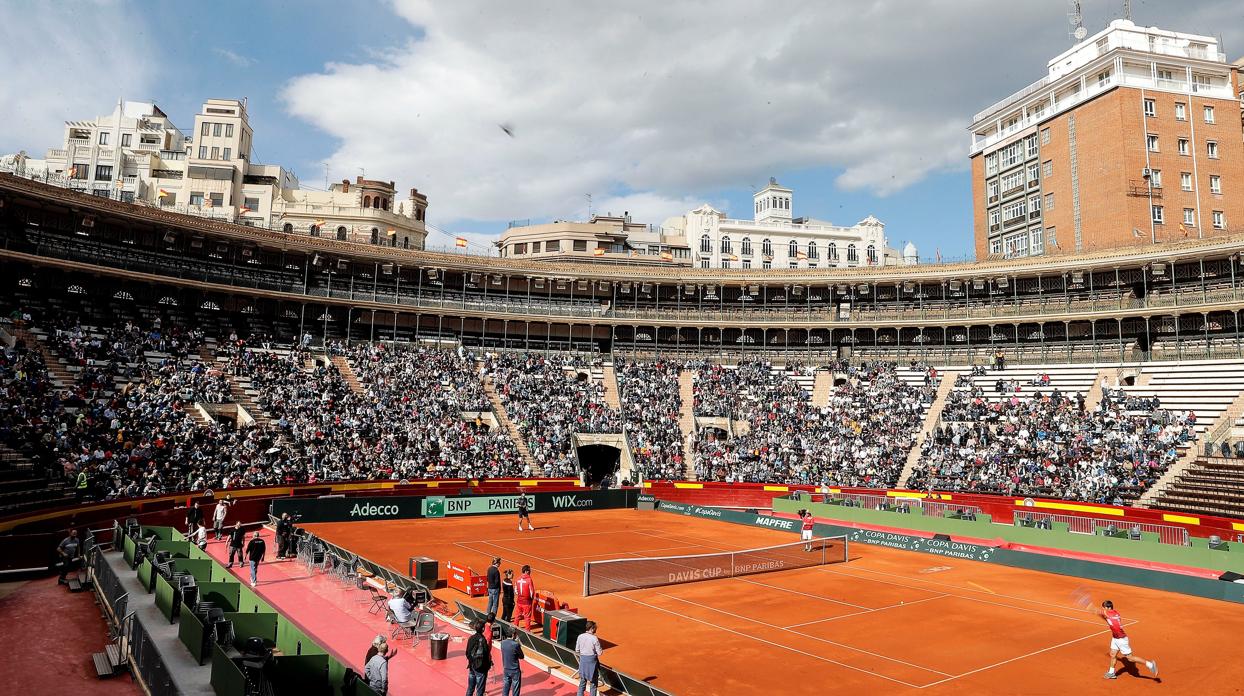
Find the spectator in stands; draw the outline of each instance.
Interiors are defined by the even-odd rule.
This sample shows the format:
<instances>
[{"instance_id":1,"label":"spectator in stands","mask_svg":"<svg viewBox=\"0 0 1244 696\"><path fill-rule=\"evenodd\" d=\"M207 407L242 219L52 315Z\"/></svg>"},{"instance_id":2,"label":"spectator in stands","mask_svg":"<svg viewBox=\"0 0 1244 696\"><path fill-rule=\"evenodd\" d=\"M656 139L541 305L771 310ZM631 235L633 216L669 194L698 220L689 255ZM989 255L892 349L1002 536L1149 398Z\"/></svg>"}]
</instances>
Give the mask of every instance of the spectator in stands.
<instances>
[{"instance_id":1,"label":"spectator in stands","mask_svg":"<svg viewBox=\"0 0 1244 696\"><path fill-rule=\"evenodd\" d=\"M60 569L58 584L67 584L66 578L69 572L76 569L80 560L80 543L76 529L70 529L67 537L62 540L58 546L57 551L59 557Z\"/></svg>"},{"instance_id":2,"label":"spectator in stands","mask_svg":"<svg viewBox=\"0 0 1244 696\"><path fill-rule=\"evenodd\" d=\"M520 696L522 676L521 671L521 661L525 656L520 644L516 641L514 629L502 626L501 630L503 639L500 644L500 650L503 667L503 683L502 696Z\"/></svg>"},{"instance_id":3,"label":"spectator in stands","mask_svg":"<svg viewBox=\"0 0 1244 696\"><path fill-rule=\"evenodd\" d=\"M484 622L477 620L472 623L473 635L469 638L465 653L468 663L468 682L466 696L483 696L487 687L488 673L492 666L491 644L483 634Z\"/></svg>"},{"instance_id":4,"label":"spectator in stands","mask_svg":"<svg viewBox=\"0 0 1244 696\"><path fill-rule=\"evenodd\" d=\"M228 561L227 568L232 568L236 559L237 562L241 563L243 559L243 551L245 539L245 534L240 522L235 523L228 536Z\"/></svg>"},{"instance_id":5,"label":"spectator in stands","mask_svg":"<svg viewBox=\"0 0 1244 696\"><path fill-rule=\"evenodd\" d=\"M590 696L597 696L598 690L598 676L599 661L602 650L600 642L596 635L597 626L596 622L588 620L585 626L585 632L579 635L576 641L576 651L579 663L579 683L576 696L583 696L586 687L590 684Z\"/></svg>"},{"instance_id":6,"label":"spectator in stands","mask_svg":"<svg viewBox=\"0 0 1244 696\"><path fill-rule=\"evenodd\" d=\"M250 577L250 584L252 588L257 585L259 564L263 562L266 551L266 545L264 540L262 539L260 531L255 531L252 538L246 548L246 556L249 563Z\"/></svg>"},{"instance_id":7,"label":"spectator in stands","mask_svg":"<svg viewBox=\"0 0 1244 696\"><path fill-rule=\"evenodd\" d=\"M381 696L387 695L388 683L388 663L397 653L396 647L390 649L387 643L387 639L382 635L377 635L368 651L364 669L364 678L372 691Z\"/></svg>"}]
</instances>

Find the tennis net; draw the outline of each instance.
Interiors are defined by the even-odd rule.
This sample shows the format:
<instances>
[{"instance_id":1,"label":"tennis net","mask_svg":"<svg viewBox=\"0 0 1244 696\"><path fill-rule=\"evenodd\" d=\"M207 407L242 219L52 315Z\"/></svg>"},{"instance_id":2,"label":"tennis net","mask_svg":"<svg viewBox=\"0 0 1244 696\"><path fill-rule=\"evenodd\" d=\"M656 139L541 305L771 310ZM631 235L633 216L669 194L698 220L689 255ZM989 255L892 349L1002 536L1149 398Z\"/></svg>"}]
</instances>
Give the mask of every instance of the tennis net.
<instances>
[{"instance_id":1,"label":"tennis net","mask_svg":"<svg viewBox=\"0 0 1244 696\"><path fill-rule=\"evenodd\" d=\"M820 538L767 547L715 553L662 557L623 558L586 562L584 570L584 596L624 590L700 581L811 567L846 562L848 555L846 536Z\"/></svg>"}]
</instances>

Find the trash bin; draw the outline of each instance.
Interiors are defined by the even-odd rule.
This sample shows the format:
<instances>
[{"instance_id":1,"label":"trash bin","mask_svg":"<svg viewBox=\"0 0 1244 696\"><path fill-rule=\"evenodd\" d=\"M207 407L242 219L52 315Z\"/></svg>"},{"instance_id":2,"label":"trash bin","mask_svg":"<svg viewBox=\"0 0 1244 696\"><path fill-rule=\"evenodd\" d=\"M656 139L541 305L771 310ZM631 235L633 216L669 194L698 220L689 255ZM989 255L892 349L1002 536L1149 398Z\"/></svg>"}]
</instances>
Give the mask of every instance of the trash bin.
<instances>
[{"instance_id":1,"label":"trash bin","mask_svg":"<svg viewBox=\"0 0 1244 696\"><path fill-rule=\"evenodd\" d=\"M443 660L447 659L447 652L448 648L449 634L443 633L434 633L429 635L430 655L432 660Z\"/></svg>"}]
</instances>

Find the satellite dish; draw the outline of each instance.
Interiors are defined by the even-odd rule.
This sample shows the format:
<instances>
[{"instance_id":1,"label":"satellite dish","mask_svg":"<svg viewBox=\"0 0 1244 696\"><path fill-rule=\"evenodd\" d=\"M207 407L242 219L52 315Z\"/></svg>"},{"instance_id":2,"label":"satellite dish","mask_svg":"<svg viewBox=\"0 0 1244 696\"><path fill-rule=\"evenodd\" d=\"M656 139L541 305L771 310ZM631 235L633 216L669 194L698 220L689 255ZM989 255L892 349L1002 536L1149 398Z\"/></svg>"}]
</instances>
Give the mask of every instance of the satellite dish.
<instances>
[{"instance_id":1,"label":"satellite dish","mask_svg":"<svg viewBox=\"0 0 1244 696\"><path fill-rule=\"evenodd\" d=\"M1086 29L1083 27L1077 27L1073 33L1074 38L1078 40L1082 40L1086 37L1087 33Z\"/></svg>"}]
</instances>

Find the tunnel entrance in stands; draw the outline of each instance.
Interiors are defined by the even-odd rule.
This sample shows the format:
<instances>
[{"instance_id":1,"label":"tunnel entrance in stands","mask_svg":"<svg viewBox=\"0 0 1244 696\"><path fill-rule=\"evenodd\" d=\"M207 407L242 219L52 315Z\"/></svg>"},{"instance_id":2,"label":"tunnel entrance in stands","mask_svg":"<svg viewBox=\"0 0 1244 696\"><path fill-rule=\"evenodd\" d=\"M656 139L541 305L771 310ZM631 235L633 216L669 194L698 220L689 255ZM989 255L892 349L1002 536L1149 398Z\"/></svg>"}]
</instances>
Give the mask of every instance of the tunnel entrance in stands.
<instances>
[{"instance_id":1,"label":"tunnel entrance in stands","mask_svg":"<svg viewBox=\"0 0 1244 696\"><path fill-rule=\"evenodd\" d=\"M577 451L579 461L584 473L585 482L589 486L597 486L608 477L611 486L617 485L618 480L617 475L620 463L621 452L618 448L600 444L580 446Z\"/></svg>"}]
</instances>

